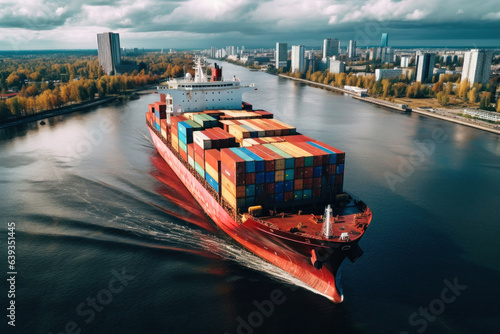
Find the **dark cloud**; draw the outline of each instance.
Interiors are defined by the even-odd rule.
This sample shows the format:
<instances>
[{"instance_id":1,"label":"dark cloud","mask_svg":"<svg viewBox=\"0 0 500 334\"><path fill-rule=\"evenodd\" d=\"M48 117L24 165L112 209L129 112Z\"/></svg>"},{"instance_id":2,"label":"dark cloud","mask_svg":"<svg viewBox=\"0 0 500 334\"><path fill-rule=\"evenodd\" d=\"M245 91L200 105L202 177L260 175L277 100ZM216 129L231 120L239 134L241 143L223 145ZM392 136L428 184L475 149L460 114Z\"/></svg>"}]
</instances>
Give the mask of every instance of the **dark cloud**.
<instances>
[{"instance_id":1,"label":"dark cloud","mask_svg":"<svg viewBox=\"0 0 500 334\"><path fill-rule=\"evenodd\" d=\"M270 45L279 40L295 43L318 45L325 36L338 38L345 43L348 39L356 39L359 45L378 45L381 32L388 32L391 36L390 40L392 45L404 45L412 40L435 42L442 41L459 42L489 40L498 40L500 28L500 9L497 5L497 0L485 0L474 2L467 0L442 1L438 0L342 0L307 1L289 0L189 0L173 1L151 0L94 0L81 2L74 0L23 0L2 0L4 4L0 8L0 27L6 34L18 32L7 28L23 29L39 34L39 39L49 38L56 43L59 37L62 48L70 33L101 30L105 29L120 32L122 40L137 41L145 46L154 45L158 36L166 43L178 43L184 45L191 43L191 47L197 47L209 40L220 45L251 43ZM0 35L0 48L3 39Z\"/></svg>"}]
</instances>

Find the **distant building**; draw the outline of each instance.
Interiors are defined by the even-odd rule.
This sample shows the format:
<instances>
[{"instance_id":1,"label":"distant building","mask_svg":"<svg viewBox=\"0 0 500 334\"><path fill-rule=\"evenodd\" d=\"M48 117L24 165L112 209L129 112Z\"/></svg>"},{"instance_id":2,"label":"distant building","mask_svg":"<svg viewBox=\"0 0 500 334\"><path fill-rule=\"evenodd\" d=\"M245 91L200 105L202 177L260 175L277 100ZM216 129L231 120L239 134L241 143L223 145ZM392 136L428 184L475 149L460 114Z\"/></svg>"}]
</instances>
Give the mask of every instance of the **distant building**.
<instances>
[{"instance_id":1,"label":"distant building","mask_svg":"<svg viewBox=\"0 0 500 334\"><path fill-rule=\"evenodd\" d=\"M431 53L426 53L418 51L416 61L416 82L422 82L422 83L426 82L431 81L433 75L433 71L435 62L435 54Z\"/></svg>"},{"instance_id":2,"label":"distant building","mask_svg":"<svg viewBox=\"0 0 500 334\"><path fill-rule=\"evenodd\" d=\"M275 65L276 69L282 68L286 68L287 66L288 52L287 47L287 43L278 43L280 42L276 43L275 60Z\"/></svg>"},{"instance_id":3,"label":"distant building","mask_svg":"<svg viewBox=\"0 0 500 334\"><path fill-rule=\"evenodd\" d=\"M306 64L305 59L305 46L301 45L295 45L297 46L292 46L291 61L291 71L293 72L297 72L304 73L305 71Z\"/></svg>"},{"instance_id":4,"label":"distant building","mask_svg":"<svg viewBox=\"0 0 500 334\"><path fill-rule=\"evenodd\" d=\"M388 47L388 42L389 40L388 33L382 33L381 40L381 45L382 49L384 47Z\"/></svg>"},{"instance_id":5,"label":"distant building","mask_svg":"<svg viewBox=\"0 0 500 334\"><path fill-rule=\"evenodd\" d=\"M356 42L355 40L351 40L349 41L348 52L348 58L352 59L355 58L356 58Z\"/></svg>"},{"instance_id":6,"label":"distant building","mask_svg":"<svg viewBox=\"0 0 500 334\"><path fill-rule=\"evenodd\" d=\"M116 74L116 67L121 63L119 33L105 32L107 33L103 33L97 34L98 56L99 63L103 70L107 74Z\"/></svg>"},{"instance_id":7,"label":"distant building","mask_svg":"<svg viewBox=\"0 0 500 334\"><path fill-rule=\"evenodd\" d=\"M411 57L407 56L403 56L401 57L400 66L403 67L409 67Z\"/></svg>"},{"instance_id":8,"label":"distant building","mask_svg":"<svg viewBox=\"0 0 500 334\"><path fill-rule=\"evenodd\" d=\"M382 64L386 63L390 63L393 62L394 54L394 53L391 47L381 47L380 50L380 59Z\"/></svg>"},{"instance_id":9,"label":"distant building","mask_svg":"<svg viewBox=\"0 0 500 334\"><path fill-rule=\"evenodd\" d=\"M378 81L384 79L397 78L402 75L402 70L399 68L396 68L392 69L376 69L375 72L375 80Z\"/></svg>"},{"instance_id":10,"label":"distant building","mask_svg":"<svg viewBox=\"0 0 500 334\"><path fill-rule=\"evenodd\" d=\"M325 39L324 38L323 47L323 57L321 58L325 59L335 55L339 54L340 43L338 39L334 39L329 38Z\"/></svg>"},{"instance_id":11,"label":"distant building","mask_svg":"<svg viewBox=\"0 0 500 334\"><path fill-rule=\"evenodd\" d=\"M330 61L330 65L329 69L330 73L338 74L339 73L345 73L345 63L341 61L331 59Z\"/></svg>"},{"instance_id":12,"label":"distant building","mask_svg":"<svg viewBox=\"0 0 500 334\"><path fill-rule=\"evenodd\" d=\"M493 51L488 51L476 49L472 49L471 51L465 53L464 58L461 80L464 81L465 79L469 80L471 87L474 83L487 84L489 81L490 74L491 68L491 63L493 55Z\"/></svg>"},{"instance_id":13,"label":"distant building","mask_svg":"<svg viewBox=\"0 0 500 334\"><path fill-rule=\"evenodd\" d=\"M216 56L217 48L212 46L210 50L210 56L211 58L215 58Z\"/></svg>"}]
</instances>

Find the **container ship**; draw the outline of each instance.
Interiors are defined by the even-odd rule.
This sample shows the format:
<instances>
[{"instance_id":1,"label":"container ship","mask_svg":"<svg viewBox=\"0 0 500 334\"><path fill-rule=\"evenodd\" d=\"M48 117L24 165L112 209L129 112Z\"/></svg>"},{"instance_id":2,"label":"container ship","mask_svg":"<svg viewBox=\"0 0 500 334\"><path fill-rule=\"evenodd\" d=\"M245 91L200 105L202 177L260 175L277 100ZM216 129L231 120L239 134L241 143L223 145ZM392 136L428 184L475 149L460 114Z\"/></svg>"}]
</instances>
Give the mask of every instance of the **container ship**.
<instances>
[{"instance_id":1,"label":"container ship","mask_svg":"<svg viewBox=\"0 0 500 334\"><path fill-rule=\"evenodd\" d=\"M161 100L147 106L146 122L156 149L200 205L217 226L248 250L289 273L303 282L316 292L336 303L343 301L343 295L336 278L338 268L346 257L354 263L363 253L358 244L371 221L372 213L365 203L343 190L345 152L297 132L296 128L274 118L273 114L264 110L254 110L251 104L242 101L242 93L256 89L253 84L243 85L236 76L229 80L222 79L222 68L214 63L210 77L204 74L202 58L195 61L195 76L187 74L185 78L171 80L157 89Z\"/></svg>"}]
</instances>

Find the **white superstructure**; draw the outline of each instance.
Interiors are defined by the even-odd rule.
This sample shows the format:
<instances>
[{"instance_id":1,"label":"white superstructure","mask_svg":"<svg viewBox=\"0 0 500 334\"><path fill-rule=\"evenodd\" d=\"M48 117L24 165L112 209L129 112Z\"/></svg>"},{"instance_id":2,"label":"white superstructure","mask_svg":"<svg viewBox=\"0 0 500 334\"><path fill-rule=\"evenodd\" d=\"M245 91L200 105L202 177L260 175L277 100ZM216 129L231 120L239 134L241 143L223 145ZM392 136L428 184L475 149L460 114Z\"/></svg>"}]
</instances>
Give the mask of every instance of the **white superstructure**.
<instances>
[{"instance_id":1,"label":"white superstructure","mask_svg":"<svg viewBox=\"0 0 500 334\"><path fill-rule=\"evenodd\" d=\"M239 79L235 77L231 80L223 80L222 77L216 79L221 81L209 81L203 71L201 58L197 58L195 66L195 75L194 79L190 74L187 74L185 79L172 79L165 85L157 87L158 93L166 94L167 104L167 112L171 113L188 112L200 112L204 110L233 109L242 109L242 93L249 90L254 90L254 84L246 85L241 85Z\"/></svg>"}]
</instances>

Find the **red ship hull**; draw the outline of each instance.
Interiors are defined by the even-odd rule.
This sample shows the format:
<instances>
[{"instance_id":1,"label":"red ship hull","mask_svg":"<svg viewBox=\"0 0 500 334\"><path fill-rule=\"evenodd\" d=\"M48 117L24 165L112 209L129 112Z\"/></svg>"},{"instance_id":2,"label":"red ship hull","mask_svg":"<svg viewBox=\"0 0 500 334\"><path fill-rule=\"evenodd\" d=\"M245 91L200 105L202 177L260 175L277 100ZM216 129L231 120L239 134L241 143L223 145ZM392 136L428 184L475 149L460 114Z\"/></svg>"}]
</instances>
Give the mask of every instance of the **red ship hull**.
<instances>
[{"instance_id":1,"label":"red ship hull","mask_svg":"<svg viewBox=\"0 0 500 334\"><path fill-rule=\"evenodd\" d=\"M251 218L241 223L236 222L191 172L168 147L155 131L148 127L156 149L206 213L223 231L251 252L282 269L303 282L316 292L337 303L343 301L343 295L337 286L336 275L338 268L347 255L352 259L357 256L354 252L362 252L357 245L359 238L350 242L320 244L303 237L299 237L290 240L289 235L281 234L273 228ZM317 267L313 265L316 256L323 257L322 265Z\"/></svg>"}]
</instances>

